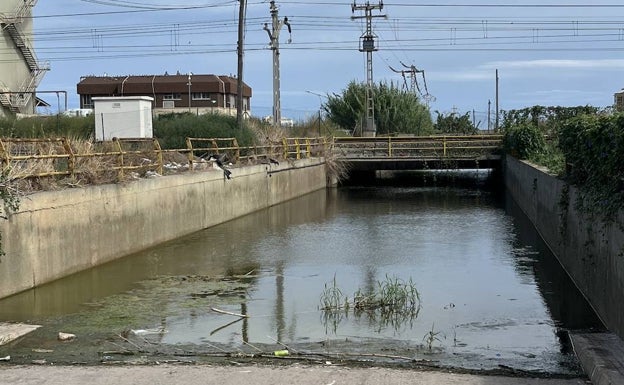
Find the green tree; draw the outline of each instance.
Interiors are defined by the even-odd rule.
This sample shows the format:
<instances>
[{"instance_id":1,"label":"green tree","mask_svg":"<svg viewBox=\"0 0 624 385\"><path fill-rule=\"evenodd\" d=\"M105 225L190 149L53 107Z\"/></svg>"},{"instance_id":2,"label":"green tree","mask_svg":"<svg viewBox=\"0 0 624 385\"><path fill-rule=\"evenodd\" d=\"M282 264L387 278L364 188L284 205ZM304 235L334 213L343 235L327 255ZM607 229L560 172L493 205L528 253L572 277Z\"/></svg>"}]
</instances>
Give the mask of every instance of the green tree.
<instances>
[{"instance_id":1,"label":"green tree","mask_svg":"<svg viewBox=\"0 0 624 385\"><path fill-rule=\"evenodd\" d=\"M374 104L374 111L377 135L399 134L406 134L425 135L433 132L433 125L428 108L422 104L417 95L402 90L392 83L381 82L373 86ZM328 95L328 101L322 105L329 120L344 129L355 132L359 132L365 120L366 108L366 84L351 81L341 94Z\"/></svg>"},{"instance_id":2,"label":"green tree","mask_svg":"<svg viewBox=\"0 0 624 385\"><path fill-rule=\"evenodd\" d=\"M446 115L435 110L437 117L434 128L436 133L461 134L478 134L478 128L473 125L471 121L469 112L463 115L458 114L453 112Z\"/></svg>"}]
</instances>

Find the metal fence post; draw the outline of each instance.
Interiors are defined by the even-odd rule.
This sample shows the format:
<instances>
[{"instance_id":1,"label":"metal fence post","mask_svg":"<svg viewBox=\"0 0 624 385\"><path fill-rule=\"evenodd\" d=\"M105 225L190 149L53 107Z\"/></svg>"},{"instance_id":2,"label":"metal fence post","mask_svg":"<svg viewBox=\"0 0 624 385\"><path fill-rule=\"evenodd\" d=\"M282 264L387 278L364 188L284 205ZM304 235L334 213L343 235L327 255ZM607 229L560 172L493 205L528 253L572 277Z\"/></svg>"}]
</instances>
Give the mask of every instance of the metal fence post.
<instances>
[{"instance_id":1,"label":"metal fence post","mask_svg":"<svg viewBox=\"0 0 624 385\"><path fill-rule=\"evenodd\" d=\"M73 179L75 176L75 157L73 151L69 142L66 138L61 138L61 141L64 149L68 156L68 170L70 173L70 175Z\"/></svg>"},{"instance_id":2,"label":"metal fence post","mask_svg":"<svg viewBox=\"0 0 624 385\"><path fill-rule=\"evenodd\" d=\"M187 137L186 140L186 144L188 152L189 170L191 170L191 172L194 168L194 159L193 148L191 138Z\"/></svg>"},{"instance_id":3,"label":"metal fence post","mask_svg":"<svg viewBox=\"0 0 624 385\"><path fill-rule=\"evenodd\" d=\"M124 174L124 161L123 150L121 146L121 143L118 138L113 138L113 143L116 144L118 151L117 160L118 158L119 167L119 171L118 176L119 180L123 180Z\"/></svg>"}]
</instances>

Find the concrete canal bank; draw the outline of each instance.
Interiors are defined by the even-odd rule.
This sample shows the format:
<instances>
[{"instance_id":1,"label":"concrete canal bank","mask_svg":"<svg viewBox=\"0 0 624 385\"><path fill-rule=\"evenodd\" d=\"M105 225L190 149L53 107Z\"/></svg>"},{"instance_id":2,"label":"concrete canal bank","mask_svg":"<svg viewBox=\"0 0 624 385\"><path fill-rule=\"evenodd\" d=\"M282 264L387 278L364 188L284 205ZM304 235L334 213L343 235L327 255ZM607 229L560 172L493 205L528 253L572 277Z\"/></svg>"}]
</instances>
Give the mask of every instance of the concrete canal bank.
<instances>
[{"instance_id":1,"label":"concrete canal bank","mask_svg":"<svg viewBox=\"0 0 624 385\"><path fill-rule=\"evenodd\" d=\"M577 190L563 181L527 163L507 156L505 167L505 183L514 199L529 218L569 275L594 309L607 328L624 338L624 312L621 305L624 301L624 232L614 223L605 224L588 218L576 209ZM624 212L619 212L619 222L624 224Z\"/></svg>"},{"instance_id":2,"label":"concrete canal bank","mask_svg":"<svg viewBox=\"0 0 624 385\"><path fill-rule=\"evenodd\" d=\"M26 290L175 238L183 236L283 202L326 187L326 170L323 158L312 158L272 165L257 165L233 169L233 179L225 180L221 171L199 171L116 184L38 193L22 198L19 211L0 223L5 255L0 260L0 298Z\"/></svg>"}]
</instances>

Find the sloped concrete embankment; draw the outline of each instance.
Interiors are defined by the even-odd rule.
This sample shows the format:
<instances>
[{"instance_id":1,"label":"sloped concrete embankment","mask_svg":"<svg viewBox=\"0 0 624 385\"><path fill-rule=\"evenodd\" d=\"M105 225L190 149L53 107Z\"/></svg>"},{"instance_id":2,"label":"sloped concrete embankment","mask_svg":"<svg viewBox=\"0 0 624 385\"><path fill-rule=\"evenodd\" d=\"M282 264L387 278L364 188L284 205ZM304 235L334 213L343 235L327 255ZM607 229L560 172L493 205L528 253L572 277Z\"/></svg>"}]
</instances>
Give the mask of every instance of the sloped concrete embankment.
<instances>
[{"instance_id":1,"label":"sloped concrete embankment","mask_svg":"<svg viewBox=\"0 0 624 385\"><path fill-rule=\"evenodd\" d=\"M37 193L23 198L19 210L6 221L0 221L5 256L0 259L0 298L14 294L153 246L271 206L326 187L326 175L324 159L304 159L278 165L258 165L233 169L233 180L225 180L221 171L200 171L117 184Z\"/></svg>"}]
</instances>

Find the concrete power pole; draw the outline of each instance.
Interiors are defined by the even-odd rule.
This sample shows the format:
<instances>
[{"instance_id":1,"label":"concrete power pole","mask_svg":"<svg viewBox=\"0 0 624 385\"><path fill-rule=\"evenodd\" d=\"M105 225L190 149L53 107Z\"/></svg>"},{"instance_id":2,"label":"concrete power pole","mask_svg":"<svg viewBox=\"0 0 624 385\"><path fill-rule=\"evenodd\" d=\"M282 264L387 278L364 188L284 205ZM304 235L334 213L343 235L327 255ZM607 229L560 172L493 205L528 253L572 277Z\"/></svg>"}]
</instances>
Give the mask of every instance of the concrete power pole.
<instances>
[{"instance_id":1,"label":"concrete power pole","mask_svg":"<svg viewBox=\"0 0 624 385\"><path fill-rule=\"evenodd\" d=\"M240 1L238 31L238 45L237 53L238 57L237 82L237 127L242 130L244 101L243 88L243 80L244 46L244 30L246 10L246 0L239 0Z\"/></svg>"},{"instance_id":2,"label":"concrete power pole","mask_svg":"<svg viewBox=\"0 0 624 385\"><path fill-rule=\"evenodd\" d=\"M352 14L357 10L364 11L364 16L352 16L351 20L360 19L366 19L366 32L360 38L361 43L359 48L360 52L366 52L367 61L366 66L367 81L366 94L366 127L362 132L362 136L369 137L374 137L376 134L376 128L374 118L373 79L373 73L372 52L379 50L375 45L375 36L372 31L372 19L376 17L386 17L386 15L372 15L372 11L376 9L383 10L383 2L380 2L379 5L372 5L367 1L365 5L358 5L354 2L352 5Z\"/></svg>"},{"instance_id":3,"label":"concrete power pole","mask_svg":"<svg viewBox=\"0 0 624 385\"><path fill-rule=\"evenodd\" d=\"M282 27L286 24L289 34L291 34L291 26L286 16L283 20L279 20L278 9L273 0L270 3L270 11L272 19L272 26L271 30L265 22L263 29L268 33L270 41L270 47L273 53L273 126L279 128L281 125L280 85L279 42L279 35ZM291 41L290 37L288 42Z\"/></svg>"},{"instance_id":4,"label":"concrete power pole","mask_svg":"<svg viewBox=\"0 0 624 385\"><path fill-rule=\"evenodd\" d=\"M496 85L495 106L495 131L498 132L499 128L499 76L498 69L496 69Z\"/></svg>"}]
</instances>

